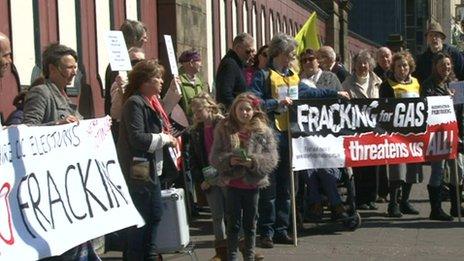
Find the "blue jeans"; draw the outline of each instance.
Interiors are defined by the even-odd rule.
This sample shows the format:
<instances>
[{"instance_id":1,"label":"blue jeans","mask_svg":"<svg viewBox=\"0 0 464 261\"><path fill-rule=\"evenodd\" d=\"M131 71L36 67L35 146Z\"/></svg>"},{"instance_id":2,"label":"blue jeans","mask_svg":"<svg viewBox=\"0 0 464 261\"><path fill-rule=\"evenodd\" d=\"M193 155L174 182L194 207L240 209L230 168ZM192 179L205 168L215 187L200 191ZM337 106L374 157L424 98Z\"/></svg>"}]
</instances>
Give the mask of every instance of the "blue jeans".
<instances>
[{"instance_id":1,"label":"blue jeans","mask_svg":"<svg viewBox=\"0 0 464 261\"><path fill-rule=\"evenodd\" d=\"M455 175L458 175L458 180L462 180L463 172L463 155L459 153L457 158L453 160L443 160L435 161L431 162L431 174L429 182L429 186L436 187L441 186L443 181L445 169L447 167L449 171L450 177L450 183L457 187L455 180ZM455 167L457 162L457 171Z\"/></svg>"},{"instance_id":2,"label":"blue jeans","mask_svg":"<svg viewBox=\"0 0 464 261\"><path fill-rule=\"evenodd\" d=\"M129 185L130 192L134 205L144 219L146 224L141 228L133 227L127 229L127 242L125 250L123 254L125 260L131 261L132 260L157 260L157 248L156 244L157 230L161 218L163 209L162 204L160 184L158 181L157 185L149 184L145 184Z\"/></svg>"},{"instance_id":3,"label":"blue jeans","mask_svg":"<svg viewBox=\"0 0 464 261\"><path fill-rule=\"evenodd\" d=\"M287 132L279 132L279 156L280 158L278 166L275 172L270 175L270 186L260 190L258 227L260 236L272 238L287 235L287 231L289 226L290 220L290 175L289 156Z\"/></svg>"},{"instance_id":4,"label":"blue jeans","mask_svg":"<svg viewBox=\"0 0 464 261\"><path fill-rule=\"evenodd\" d=\"M305 176L306 177L305 182L308 187L308 203L310 204L321 203L322 199L320 192L321 187L325 194L328 198L332 207L341 203L341 198L338 192L337 187L337 183L340 178L341 174L339 169L331 168L329 169L314 169L308 170Z\"/></svg>"},{"instance_id":5,"label":"blue jeans","mask_svg":"<svg viewBox=\"0 0 464 261\"><path fill-rule=\"evenodd\" d=\"M232 187L228 187L227 190L226 202L227 224L227 251L229 261L233 261L238 260L239 233L242 224L243 225L243 229L245 241L243 256L243 260L254 260L255 251L254 253L256 238L256 218L257 214L259 189L241 189Z\"/></svg>"}]
</instances>

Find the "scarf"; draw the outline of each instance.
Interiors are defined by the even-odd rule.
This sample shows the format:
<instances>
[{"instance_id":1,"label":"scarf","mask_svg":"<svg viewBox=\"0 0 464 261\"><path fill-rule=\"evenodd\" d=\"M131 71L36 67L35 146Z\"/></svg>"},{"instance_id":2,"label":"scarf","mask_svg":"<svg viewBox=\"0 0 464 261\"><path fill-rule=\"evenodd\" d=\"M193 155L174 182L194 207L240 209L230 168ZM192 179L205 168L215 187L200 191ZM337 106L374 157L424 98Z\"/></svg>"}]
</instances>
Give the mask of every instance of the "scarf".
<instances>
[{"instance_id":1,"label":"scarf","mask_svg":"<svg viewBox=\"0 0 464 261\"><path fill-rule=\"evenodd\" d=\"M172 127L171 122L168 116L160 102L158 98L159 97L154 96L150 98L146 97L148 98L150 104L153 108L160 116L163 124L162 125L163 131L166 133L171 133ZM177 146L174 148L169 147L168 149L170 156L174 163L178 171L182 169L182 163L183 165L181 149L182 151L182 140L181 136L180 136L176 138L177 140Z\"/></svg>"},{"instance_id":2,"label":"scarf","mask_svg":"<svg viewBox=\"0 0 464 261\"><path fill-rule=\"evenodd\" d=\"M163 124L163 130L168 133L172 132L171 131L171 128L172 126L169 118L162 105L157 97L154 96L148 99L153 108L161 117Z\"/></svg>"}]
</instances>

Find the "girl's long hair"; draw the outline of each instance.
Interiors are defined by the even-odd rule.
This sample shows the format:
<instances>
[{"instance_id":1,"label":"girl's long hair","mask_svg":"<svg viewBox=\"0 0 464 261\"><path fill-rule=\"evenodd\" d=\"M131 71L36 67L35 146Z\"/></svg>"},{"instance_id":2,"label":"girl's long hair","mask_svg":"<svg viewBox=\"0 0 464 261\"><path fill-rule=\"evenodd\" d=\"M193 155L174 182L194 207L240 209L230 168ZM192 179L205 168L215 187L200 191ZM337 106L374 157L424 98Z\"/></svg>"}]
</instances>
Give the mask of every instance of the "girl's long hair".
<instances>
[{"instance_id":1,"label":"girl's long hair","mask_svg":"<svg viewBox=\"0 0 464 261\"><path fill-rule=\"evenodd\" d=\"M195 97L191 99L190 103L190 107L193 111L193 108L208 109L212 110L211 111L213 121L219 118L223 118L222 113L222 106L221 106L215 102L215 101L208 93L204 92L199 92ZM195 128L198 124L199 123L194 121L193 128Z\"/></svg>"},{"instance_id":2,"label":"girl's long hair","mask_svg":"<svg viewBox=\"0 0 464 261\"><path fill-rule=\"evenodd\" d=\"M137 91L139 90L143 83L147 82L152 78L156 76L162 77L164 73L164 67L158 63L158 60L154 59L148 59L150 60L145 60L138 62L128 74L128 84L125 92L123 98L123 103Z\"/></svg>"},{"instance_id":3,"label":"girl's long hair","mask_svg":"<svg viewBox=\"0 0 464 261\"><path fill-rule=\"evenodd\" d=\"M261 100L252 93L247 92L239 95L235 98L229 110L229 115L225 119L225 126L230 134L231 144L234 149L240 146L240 142L238 134L241 128L241 124L238 120L235 112L238 105L242 102L248 102L252 107L254 112L251 120L250 121L249 130L253 133L262 133L268 126L269 121L267 115L262 111L261 106Z\"/></svg>"}]
</instances>

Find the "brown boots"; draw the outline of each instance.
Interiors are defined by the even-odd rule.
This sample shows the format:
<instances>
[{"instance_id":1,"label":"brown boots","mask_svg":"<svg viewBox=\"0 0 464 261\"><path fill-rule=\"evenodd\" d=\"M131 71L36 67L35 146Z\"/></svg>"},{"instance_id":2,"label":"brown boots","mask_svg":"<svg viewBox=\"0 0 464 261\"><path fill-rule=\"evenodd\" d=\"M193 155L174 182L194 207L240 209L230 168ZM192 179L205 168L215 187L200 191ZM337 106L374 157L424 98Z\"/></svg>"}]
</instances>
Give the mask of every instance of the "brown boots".
<instances>
[{"instance_id":1,"label":"brown boots","mask_svg":"<svg viewBox=\"0 0 464 261\"><path fill-rule=\"evenodd\" d=\"M215 250L216 253L215 256L210 259L210 261L226 261L227 259L227 248L224 246L220 247L216 247Z\"/></svg>"},{"instance_id":2,"label":"brown boots","mask_svg":"<svg viewBox=\"0 0 464 261\"><path fill-rule=\"evenodd\" d=\"M216 241L215 244L215 256L210 259L210 261L226 261L227 259L227 244L226 240L222 240L220 241Z\"/></svg>"}]
</instances>

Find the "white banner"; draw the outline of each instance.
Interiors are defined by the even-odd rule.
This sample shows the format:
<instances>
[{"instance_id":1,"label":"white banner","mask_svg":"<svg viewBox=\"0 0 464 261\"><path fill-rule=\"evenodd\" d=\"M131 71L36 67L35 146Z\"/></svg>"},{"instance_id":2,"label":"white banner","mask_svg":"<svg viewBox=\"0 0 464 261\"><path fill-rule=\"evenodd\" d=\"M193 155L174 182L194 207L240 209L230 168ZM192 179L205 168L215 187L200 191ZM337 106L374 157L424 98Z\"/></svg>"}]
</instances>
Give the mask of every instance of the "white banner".
<instances>
[{"instance_id":1,"label":"white banner","mask_svg":"<svg viewBox=\"0 0 464 261\"><path fill-rule=\"evenodd\" d=\"M55 126L31 127L21 125L0 131L0 260L33 260L60 254L77 245L94 238L134 225L143 226L143 220L133 205L119 165L110 129L110 118L105 118L79 121L79 124L71 124Z\"/></svg>"}]
</instances>

